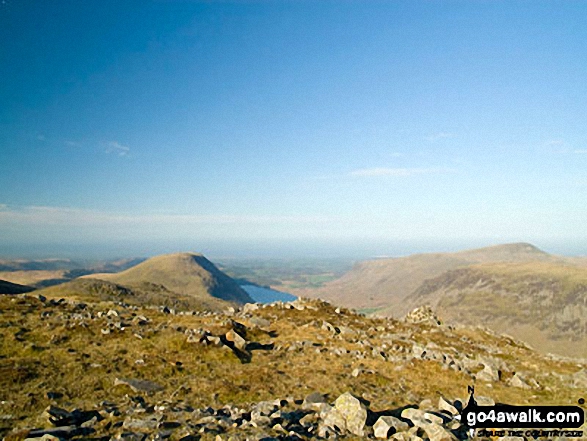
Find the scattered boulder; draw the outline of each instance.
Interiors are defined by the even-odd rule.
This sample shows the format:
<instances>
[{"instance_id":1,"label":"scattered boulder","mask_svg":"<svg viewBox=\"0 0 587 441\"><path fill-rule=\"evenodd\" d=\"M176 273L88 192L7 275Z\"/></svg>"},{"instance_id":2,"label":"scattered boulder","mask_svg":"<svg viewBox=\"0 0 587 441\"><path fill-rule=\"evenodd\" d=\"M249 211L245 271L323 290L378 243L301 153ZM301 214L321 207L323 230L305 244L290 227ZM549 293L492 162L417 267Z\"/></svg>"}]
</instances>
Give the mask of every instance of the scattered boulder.
<instances>
[{"instance_id":1,"label":"scattered boulder","mask_svg":"<svg viewBox=\"0 0 587 441\"><path fill-rule=\"evenodd\" d=\"M452 404L446 399L442 396L440 396L438 405L438 409L447 413L454 416L459 414L459 410Z\"/></svg>"},{"instance_id":2,"label":"scattered boulder","mask_svg":"<svg viewBox=\"0 0 587 441\"><path fill-rule=\"evenodd\" d=\"M489 382L495 382L499 381L500 377L500 372L494 367L488 364L485 364L483 369L475 375L476 380L480 381Z\"/></svg>"},{"instance_id":3,"label":"scattered boulder","mask_svg":"<svg viewBox=\"0 0 587 441\"><path fill-rule=\"evenodd\" d=\"M457 437L443 427L439 424L431 423L424 426L423 428L426 433L428 437L429 441L458 441Z\"/></svg>"},{"instance_id":4,"label":"scattered boulder","mask_svg":"<svg viewBox=\"0 0 587 441\"><path fill-rule=\"evenodd\" d=\"M435 313L429 305L425 305L420 307L416 308L410 312L405 316L405 321L409 323L416 324L424 323L436 326L440 326L441 322Z\"/></svg>"},{"instance_id":5,"label":"scattered boulder","mask_svg":"<svg viewBox=\"0 0 587 441\"><path fill-rule=\"evenodd\" d=\"M343 417L346 422L347 430L353 434L359 436L365 435L363 429L367 420L367 408L359 399L348 392L347 392L337 398L335 402L335 408Z\"/></svg>"},{"instance_id":6,"label":"scattered boulder","mask_svg":"<svg viewBox=\"0 0 587 441\"><path fill-rule=\"evenodd\" d=\"M255 303L246 303L242 308L242 312L243 314L247 314L257 310L259 309L259 305Z\"/></svg>"},{"instance_id":7,"label":"scattered boulder","mask_svg":"<svg viewBox=\"0 0 587 441\"><path fill-rule=\"evenodd\" d=\"M325 406L320 413L321 421L319 428L319 436L323 437L327 437L328 433L332 431L339 434L344 433L347 429L347 423L345 418L341 412L331 406L327 405Z\"/></svg>"},{"instance_id":8,"label":"scattered boulder","mask_svg":"<svg viewBox=\"0 0 587 441\"><path fill-rule=\"evenodd\" d=\"M511 386L523 389L530 389L531 387L526 381L523 377L523 376L518 373L515 373L513 377L507 382Z\"/></svg>"},{"instance_id":9,"label":"scattered boulder","mask_svg":"<svg viewBox=\"0 0 587 441\"><path fill-rule=\"evenodd\" d=\"M134 392L144 392L151 393L158 392L164 390L162 386L152 381L135 379L115 378L114 386L123 385L129 386Z\"/></svg>"},{"instance_id":10,"label":"scattered boulder","mask_svg":"<svg viewBox=\"0 0 587 441\"><path fill-rule=\"evenodd\" d=\"M439 416L429 412L414 408L406 408L401 412L401 417L408 420L412 422L414 426L420 427L424 427L429 424L433 423L441 425L444 420Z\"/></svg>"},{"instance_id":11,"label":"scattered boulder","mask_svg":"<svg viewBox=\"0 0 587 441\"><path fill-rule=\"evenodd\" d=\"M313 392L305 398L302 404L302 408L306 409L317 410L321 409L323 405L327 404L326 397L318 392Z\"/></svg>"},{"instance_id":12,"label":"scattered boulder","mask_svg":"<svg viewBox=\"0 0 587 441\"><path fill-rule=\"evenodd\" d=\"M392 416L381 416L376 422L373 427L375 437L383 439L388 439L389 436L394 434L394 433L406 431L409 429L409 425L406 423Z\"/></svg>"},{"instance_id":13,"label":"scattered boulder","mask_svg":"<svg viewBox=\"0 0 587 441\"><path fill-rule=\"evenodd\" d=\"M246 346L247 342L246 341L243 337L233 330L229 330L225 335L226 340L239 349L244 350Z\"/></svg>"}]
</instances>

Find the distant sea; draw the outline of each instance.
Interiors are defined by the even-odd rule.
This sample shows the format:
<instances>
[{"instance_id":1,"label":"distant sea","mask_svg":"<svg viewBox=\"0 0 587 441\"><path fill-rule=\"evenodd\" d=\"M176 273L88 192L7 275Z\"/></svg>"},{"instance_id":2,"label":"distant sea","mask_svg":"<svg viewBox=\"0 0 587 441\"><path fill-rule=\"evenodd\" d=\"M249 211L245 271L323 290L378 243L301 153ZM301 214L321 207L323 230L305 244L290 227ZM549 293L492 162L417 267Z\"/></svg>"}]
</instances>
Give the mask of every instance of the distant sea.
<instances>
[{"instance_id":1,"label":"distant sea","mask_svg":"<svg viewBox=\"0 0 587 441\"><path fill-rule=\"evenodd\" d=\"M253 285L244 285L240 287L243 288L255 302L260 303L272 303L278 301L288 302L296 299L297 297L291 294Z\"/></svg>"}]
</instances>

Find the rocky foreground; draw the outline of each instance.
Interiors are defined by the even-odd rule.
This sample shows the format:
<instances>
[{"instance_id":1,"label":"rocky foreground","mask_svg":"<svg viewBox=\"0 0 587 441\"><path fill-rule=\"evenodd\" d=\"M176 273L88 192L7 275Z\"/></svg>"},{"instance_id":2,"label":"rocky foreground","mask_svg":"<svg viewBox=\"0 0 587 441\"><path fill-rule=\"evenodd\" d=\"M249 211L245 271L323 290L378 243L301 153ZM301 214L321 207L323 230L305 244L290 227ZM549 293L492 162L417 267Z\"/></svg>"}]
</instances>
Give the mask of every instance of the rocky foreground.
<instances>
[{"instance_id":1,"label":"rocky foreground","mask_svg":"<svg viewBox=\"0 0 587 441\"><path fill-rule=\"evenodd\" d=\"M165 307L138 307L120 303L83 303L73 299L49 299L28 294L0 297L0 435L8 439L126 439L130 440L163 439L177 440L216 439L349 439L444 440L469 439L469 429L456 418L466 399L467 385L475 385L477 403L538 404L576 405L587 389L587 372L585 362L540 355L522 343L481 328L444 326L428 309L417 309L402 321L368 318L314 299L264 305L250 304L221 313L171 310Z\"/></svg>"}]
</instances>

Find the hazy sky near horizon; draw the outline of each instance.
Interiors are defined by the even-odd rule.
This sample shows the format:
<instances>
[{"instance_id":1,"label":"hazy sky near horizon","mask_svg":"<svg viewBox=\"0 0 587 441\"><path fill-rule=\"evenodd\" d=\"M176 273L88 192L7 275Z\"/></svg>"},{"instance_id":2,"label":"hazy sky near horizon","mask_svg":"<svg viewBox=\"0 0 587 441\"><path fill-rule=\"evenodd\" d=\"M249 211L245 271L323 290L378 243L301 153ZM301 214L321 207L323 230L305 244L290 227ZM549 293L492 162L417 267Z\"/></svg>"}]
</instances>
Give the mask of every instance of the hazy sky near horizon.
<instances>
[{"instance_id":1,"label":"hazy sky near horizon","mask_svg":"<svg viewBox=\"0 0 587 441\"><path fill-rule=\"evenodd\" d=\"M567 242L587 251L587 3L583 1L130 1L4 0L0 7L0 253L55 244L107 247L111 244L189 244L192 248L260 242L289 243L369 243L462 241L478 244L523 241L542 243Z\"/></svg>"}]
</instances>

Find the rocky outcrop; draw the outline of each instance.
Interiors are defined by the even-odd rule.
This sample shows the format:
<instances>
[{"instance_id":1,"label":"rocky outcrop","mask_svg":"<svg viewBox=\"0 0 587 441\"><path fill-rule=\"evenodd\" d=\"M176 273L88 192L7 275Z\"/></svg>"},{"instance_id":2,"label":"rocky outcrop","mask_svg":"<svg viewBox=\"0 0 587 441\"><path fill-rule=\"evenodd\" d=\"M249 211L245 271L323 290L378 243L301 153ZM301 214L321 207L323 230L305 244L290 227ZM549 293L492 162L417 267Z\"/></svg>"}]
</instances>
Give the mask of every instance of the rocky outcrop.
<instances>
[{"instance_id":1,"label":"rocky outcrop","mask_svg":"<svg viewBox=\"0 0 587 441\"><path fill-rule=\"evenodd\" d=\"M449 441L466 438L465 428L441 410L405 408L397 418L388 414L397 413L402 409L390 409L377 413L370 409L368 403L349 392L342 394L331 403L327 402L322 394L316 392L301 400L287 398L259 402L243 407L230 405L194 409L182 401L151 401L148 397L137 396L120 403L105 401L96 406L97 410L65 409L50 405L44 412L50 427L23 430L9 434L5 439L58 439L79 440L88 438L109 440L130 439L174 439L186 441L210 437L221 439L252 439L307 440L321 438L413 439L417 437L432 441ZM146 383L124 380L120 384L131 385L138 390L145 390ZM146 389L151 390L150 384Z\"/></svg>"}]
</instances>

